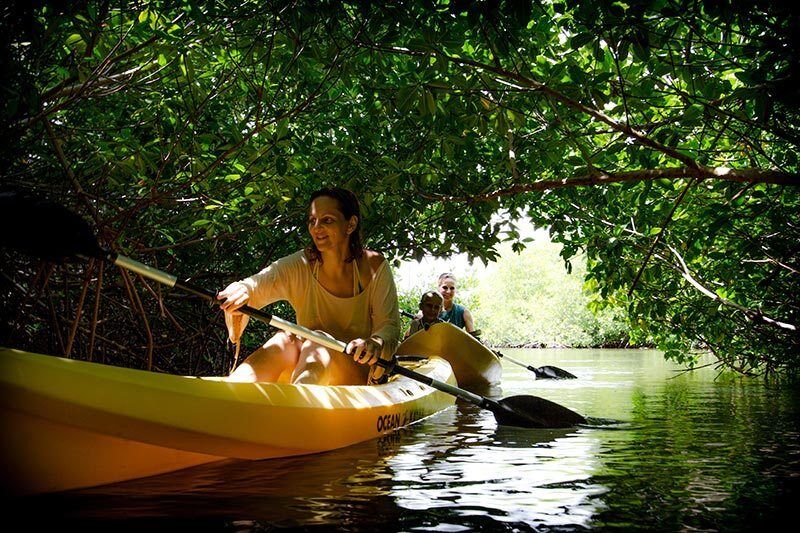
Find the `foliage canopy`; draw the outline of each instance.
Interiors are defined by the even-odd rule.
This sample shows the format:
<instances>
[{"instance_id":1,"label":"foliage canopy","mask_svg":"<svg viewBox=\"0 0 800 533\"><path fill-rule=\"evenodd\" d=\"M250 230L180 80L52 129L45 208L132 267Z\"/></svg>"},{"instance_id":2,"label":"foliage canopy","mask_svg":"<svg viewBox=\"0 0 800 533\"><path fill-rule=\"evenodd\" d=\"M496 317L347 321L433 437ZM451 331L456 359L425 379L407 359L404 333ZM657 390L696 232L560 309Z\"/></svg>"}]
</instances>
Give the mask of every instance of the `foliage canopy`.
<instances>
[{"instance_id":1,"label":"foliage canopy","mask_svg":"<svg viewBox=\"0 0 800 533\"><path fill-rule=\"evenodd\" d=\"M214 1L112 3L103 1L13 5L2 8L3 72L1 114L7 139L1 148L3 182L33 189L69 204L91 219L104 243L127 254L217 287L303 245L305 199L321 184L336 184L354 189L363 200L368 244L395 259L462 252L491 261L503 240L519 251L526 243L491 217L497 212L526 216L562 244L566 266L580 250L588 256L587 277L608 305L624 308L637 336L654 340L671 357L691 363L693 349L711 350L721 361L745 373L798 368L798 259L800 51L798 14L770 2L717 0L537 1L514 0L393 2ZM208 310L116 272L99 279L100 267L56 269L4 254L3 342L90 355L96 343L131 364L154 363L175 371L219 371L218 342L209 342L209 332L220 329ZM178 346L191 358L174 358Z\"/></svg>"}]
</instances>

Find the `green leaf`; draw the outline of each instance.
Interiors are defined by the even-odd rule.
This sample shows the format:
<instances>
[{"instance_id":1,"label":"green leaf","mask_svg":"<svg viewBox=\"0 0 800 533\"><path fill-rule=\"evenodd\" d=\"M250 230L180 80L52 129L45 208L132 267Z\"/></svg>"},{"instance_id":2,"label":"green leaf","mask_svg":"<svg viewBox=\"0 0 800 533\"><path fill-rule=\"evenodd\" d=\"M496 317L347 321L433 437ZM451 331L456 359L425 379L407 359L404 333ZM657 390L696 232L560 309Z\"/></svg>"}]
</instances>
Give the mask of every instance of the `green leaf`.
<instances>
[{"instance_id":1,"label":"green leaf","mask_svg":"<svg viewBox=\"0 0 800 533\"><path fill-rule=\"evenodd\" d=\"M495 119L495 127L498 134L504 137L506 136L509 128L504 113L501 112L496 114Z\"/></svg>"},{"instance_id":2,"label":"green leaf","mask_svg":"<svg viewBox=\"0 0 800 533\"><path fill-rule=\"evenodd\" d=\"M588 32L586 33L580 33L572 37L570 44L573 49L579 49L589 43L594 41L598 37L594 34Z\"/></svg>"},{"instance_id":3,"label":"green leaf","mask_svg":"<svg viewBox=\"0 0 800 533\"><path fill-rule=\"evenodd\" d=\"M283 138L288 134L289 130L289 124L288 119L283 119L278 122L275 136L277 141Z\"/></svg>"},{"instance_id":4,"label":"green leaf","mask_svg":"<svg viewBox=\"0 0 800 533\"><path fill-rule=\"evenodd\" d=\"M742 82L747 85L753 85L754 81L752 76L749 72L743 71L738 71L734 73L735 77Z\"/></svg>"},{"instance_id":5,"label":"green leaf","mask_svg":"<svg viewBox=\"0 0 800 533\"><path fill-rule=\"evenodd\" d=\"M399 90L397 94L397 108L402 112L408 112L410 108L416 100L416 86L408 86Z\"/></svg>"},{"instance_id":6,"label":"green leaf","mask_svg":"<svg viewBox=\"0 0 800 533\"><path fill-rule=\"evenodd\" d=\"M683 119L687 121L693 121L702 116L704 112L704 106L700 104L691 104L686 110L683 115Z\"/></svg>"},{"instance_id":7,"label":"green leaf","mask_svg":"<svg viewBox=\"0 0 800 533\"><path fill-rule=\"evenodd\" d=\"M443 81L434 80L434 81L429 82L427 85L434 88L446 90L451 90L452 86L449 84Z\"/></svg>"},{"instance_id":8,"label":"green leaf","mask_svg":"<svg viewBox=\"0 0 800 533\"><path fill-rule=\"evenodd\" d=\"M436 106L434 98L432 92L428 90L425 90L425 99L427 112L431 115L435 115L436 111Z\"/></svg>"},{"instance_id":9,"label":"green leaf","mask_svg":"<svg viewBox=\"0 0 800 533\"><path fill-rule=\"evenodd\" d=\"M282 157L278 157L280 158L276 158L275 165L276 163L276 171L279 176L284 176L288 169L288 165L286 159Z\"/></svg>"},{"instance_id":10,"label":"green leaf","mask_svg":"<svg viewBox=\"0 0 800 533\"><path fill-rule=\"evenodd\" d=\"M593 51L594 58L599 62L603 62L605 58L605 51L601 45L599 40L594 42Z\"/></svg>"},{"instance_id":11,"label":"green leaf","mask_svg":"<svg viewBox=\"0 0 800 533\"><path fill-rule=\"evenodd\" d=\"M74 48L80 45L85 47L85 43L82 36L76 33L73 33L68 36L65 42L66 45L71 48Z\"/></svg>"},{"instance_id":12,"label":"green leaf","mask_svg":"<svg viewBox=\"0 0 800 533\"><path fill-rule=\"evenodd\" d=\"M526 126L527 117L522 113L510 109L506 111L508 115L515 127L522 128Z\"/></svg>"}]
</instances>

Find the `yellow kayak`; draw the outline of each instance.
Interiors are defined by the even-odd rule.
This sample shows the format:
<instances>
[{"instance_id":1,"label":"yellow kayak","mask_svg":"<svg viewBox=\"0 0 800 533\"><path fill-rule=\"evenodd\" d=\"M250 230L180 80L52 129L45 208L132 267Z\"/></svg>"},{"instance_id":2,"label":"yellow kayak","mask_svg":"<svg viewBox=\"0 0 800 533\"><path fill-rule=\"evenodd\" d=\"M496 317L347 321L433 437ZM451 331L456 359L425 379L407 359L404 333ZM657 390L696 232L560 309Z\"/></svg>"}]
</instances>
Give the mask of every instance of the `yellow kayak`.
<instances>
[{"instance_id":1,"label":"yellow kayak","mask_svg":"<svg viewBox=\"0 0 800 533\"><path fill-rule=\"evenodd\" d=\"M24 494L58 491L93 486L154 475L227 458L262 459L317 453L372 439L428 416L454 404L454 397L404 377L395 376L384 386L325 386L272 383L233 383L221 378L185 377L103 365L0 348L0 461L5 493ZM456 383L451 367L444 359L434 357L416 364L414 371L451 385Z\"/></svg>"},{"instance_id":2,"label":"yellow kayak","mask_svg":"<svg viewBox=\"0 0 800 533\"><path fill-rule=\"evenodd\" d=\"M482 388L499 383L502 376L502 368L500 360L494 353L468 333L450 323L443 322L431 325L427 330L421 330L411 335L402 342L396 351L397 355L418 355L426 357L438 356L447 360L453 368L459 386L467 389Z\"/></svg>"}]
</instances>

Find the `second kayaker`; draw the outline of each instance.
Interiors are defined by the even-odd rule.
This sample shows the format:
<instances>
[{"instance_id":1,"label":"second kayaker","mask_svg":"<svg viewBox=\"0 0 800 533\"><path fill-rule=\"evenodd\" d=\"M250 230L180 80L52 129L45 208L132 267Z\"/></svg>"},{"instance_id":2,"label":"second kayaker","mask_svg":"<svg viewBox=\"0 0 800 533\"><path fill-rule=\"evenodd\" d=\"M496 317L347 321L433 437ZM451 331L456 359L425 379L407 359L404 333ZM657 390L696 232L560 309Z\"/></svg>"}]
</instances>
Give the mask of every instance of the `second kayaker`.
<instances>
[{"instance_id":1,"label":"second kayaker","mask_svg":"<svg viewBox=\"0 0 800 533\"><path fill-rule=\"evenodd\" d=\"M456 278L452 273L448 272L440 275L438 279L438 291L443 299L443 307L440 313L439 317L442 321L451 323L463 329L472 334L476 331L473 318L469 310L459 304L455 303L456 285Z\"/></svg>"},{"instance_id":2,"label":"second kayaker","mask_svg":"<svg viewBox=\"0 0 800 533\"><path fill-rule=\"evenodd\" d=\"M426 330L434 323L442 322L439 317L440 310L441 310L443 301L441 296L438 292L432 291L428 291L422 295L419 305L421 315L411 321L410 325L405 337L407 337L421 330Z\"/></svg>"},{"instance_id":3,"label":"second kayaker","mask_svg":"<svg viewBox=\"0 0 800 533\"><path fill-rule=\"evenodd\" d=\"M395 283L387 262L380 253L362 248L361 219L358 200L352 192L339 188L325 188L312 193L309 204L307 224L312 242L303 250L274 262L259 273L231 284L218 294L231 341L238 343L249 317L235 311L244 305L260 308L279 300L287 300L294 308L299 325L328 334L347 343L345 352L353 356L348 357L315 343L284 332L277 333L232 372L229 379L236 381L279 381L282 377L294 383L330 385L348 385L381 382L385 371L374 363L380 357L390 360L400 339L400 322Z\"/></svg>"}]
</instances>

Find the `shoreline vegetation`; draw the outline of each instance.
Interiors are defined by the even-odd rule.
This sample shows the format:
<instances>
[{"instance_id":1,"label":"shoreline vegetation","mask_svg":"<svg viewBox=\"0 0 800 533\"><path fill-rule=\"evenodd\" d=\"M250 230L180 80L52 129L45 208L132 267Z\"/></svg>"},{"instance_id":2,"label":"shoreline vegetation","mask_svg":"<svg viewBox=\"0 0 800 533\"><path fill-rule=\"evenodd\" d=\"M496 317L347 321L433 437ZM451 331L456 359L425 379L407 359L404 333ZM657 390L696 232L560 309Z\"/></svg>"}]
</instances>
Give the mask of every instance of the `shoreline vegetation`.
<instances>
[{"instance_id":1,"label":"shoreline vegetation","mask_svg":"<svg viewBox=\"0 0 800 533\"><path fill-rule=\"evenodd\" d=\"M655 345L632 345L628 342L622 343L609 343L596 345L578 346L574 346L558 343L528 342L523 343L513 343L498 345L489 345L490 348L495 350L502 349L629 349L633 350L646 349L655 349Z\"/></svg>"}]
</instances>

